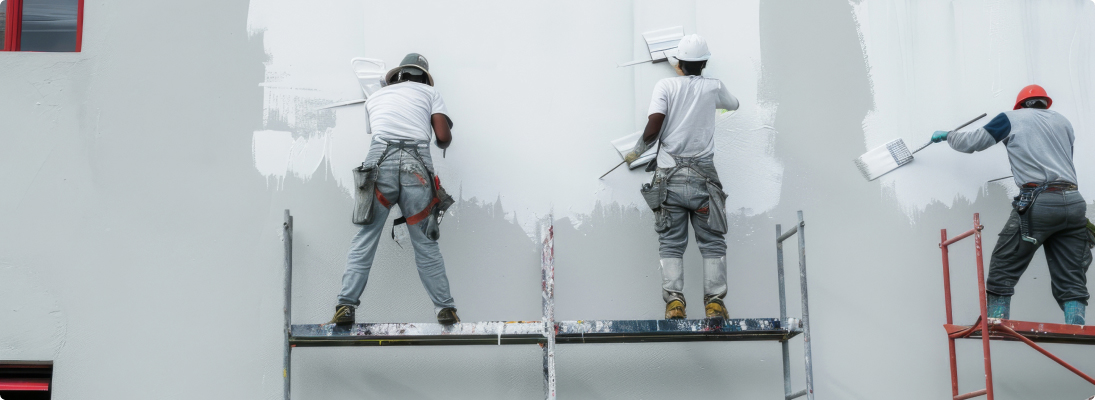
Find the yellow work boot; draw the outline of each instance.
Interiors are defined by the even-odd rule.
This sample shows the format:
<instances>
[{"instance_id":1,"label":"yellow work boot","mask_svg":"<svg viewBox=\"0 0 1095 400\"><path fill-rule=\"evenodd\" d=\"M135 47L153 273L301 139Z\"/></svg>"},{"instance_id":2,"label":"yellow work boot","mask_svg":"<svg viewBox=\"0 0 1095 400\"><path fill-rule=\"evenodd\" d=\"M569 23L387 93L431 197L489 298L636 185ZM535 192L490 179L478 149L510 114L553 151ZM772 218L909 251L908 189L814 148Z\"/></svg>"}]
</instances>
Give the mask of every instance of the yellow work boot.
<instances>
[{"instance_id":1,"label":"yellow work boot","mask_svg":"<svg viewBox=\"0 0 1095 400\"><path fill-rule=\"evenodd\" d=\"M665 316L666 319L686 319L685 306L684 302L678 299L675 299L667 303L666 307Z\"/></svg>"},{"instance_id":2,"label":"yellow work boot","mask_svg":"<svg viewBox=\"0 0 1095 400\"><path fill-rule=\"evenodd\" d=\"M706 318L719 318L728 319L728 312L725 307L723 303L720 299L713 299L706 304L705 309Z\"/></svg>"}]
</instances>

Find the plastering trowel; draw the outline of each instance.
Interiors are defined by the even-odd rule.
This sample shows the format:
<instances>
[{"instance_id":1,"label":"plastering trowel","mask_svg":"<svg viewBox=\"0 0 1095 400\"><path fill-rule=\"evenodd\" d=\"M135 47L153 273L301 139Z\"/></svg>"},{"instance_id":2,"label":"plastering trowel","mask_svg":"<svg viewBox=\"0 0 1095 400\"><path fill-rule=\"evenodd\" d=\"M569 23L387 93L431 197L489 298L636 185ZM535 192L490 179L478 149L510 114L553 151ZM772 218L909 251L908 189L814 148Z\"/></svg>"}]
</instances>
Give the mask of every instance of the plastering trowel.
<instances>
[{"instance_id":1,"label":"plastering trowel","mask_svg":"<svg viewBox=\"0 0 1095 400\"><path fill-rule=\"evenodd\" d=\"M386 71L384 61L376 59L364 58L359 57L351 59L351 67L358 81L364 95L364 99L351 100L330 105L318 108L316 110L328 109L333 108L350 105L365 103L369 97L371 95L385 85L384 78Z\"/></svg>"},{"instance_id":2,"label":"plastering trowel","mask_svg":"<svg viewBox=\"0 0 1095 400\"><path fill-rule=\"evenodd\" d=\"M649 62L656 63L664 61L668 61L671 56L676 55L678 45L684 34L683 26L677 26L642 33L642 36L647 45L650 56L650 60L638 60L616 65L619 67L630 66Z\"/></svg>"},{"instance_id":3,"label":"plastering trowel","mask_svg":"<svg viewBox=\"0 0 1095 400\"><path fill-rule=\"evenodd\" d=\"M867 152L855 160L855 164L863 175L868 181L872 181L896 169L913 161L913 155L934 143L929 141L914 151L910 152L902 139L896 139L873 149ZM984 113L949 132L957 131L978 120L988 115Z\"/></svg>"},{"instance_id":4,"label":"plastering trowel","mask_svg":"<svg viewBox=\"0 0 1095 400\"><path fill-rule=\"evenodd\" d=\"M644 131L639 131L614 140L610 142L621 158L625 158L638 142ZM629 169L636 169L652 161L656 155L657 146L651 146L638 158L628 165ZM733 114L737 110L727 110L717 109L717 118L724 119ZM622 161L599 178L602 179L607 175L626 163L626 161Z\"/></svg>"}]
</instances>

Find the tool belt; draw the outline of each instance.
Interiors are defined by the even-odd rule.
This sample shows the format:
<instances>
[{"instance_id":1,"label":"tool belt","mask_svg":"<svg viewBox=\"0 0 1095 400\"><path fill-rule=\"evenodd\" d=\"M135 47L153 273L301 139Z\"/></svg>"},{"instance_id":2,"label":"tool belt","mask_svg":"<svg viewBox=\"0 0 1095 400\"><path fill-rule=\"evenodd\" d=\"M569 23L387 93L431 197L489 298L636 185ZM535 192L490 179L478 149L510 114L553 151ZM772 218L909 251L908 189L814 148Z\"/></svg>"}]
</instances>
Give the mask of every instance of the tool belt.
<instances>
[{"instance_id":1,"label":"tool belt","mask_svg":"<svg viewBox=\"0 0 1095 400\"><path fill-rule=\"evenodd\" d=\"M1065 182L1061 182L1057 183L1052 183L1045 185L1047 186L1045 190L1046 192L1067 191L1073 191L1078 190L1078 186L1074 184Z\"/></svg>"},{"instance_id":2,"label":"tool belt","mask_svg":"<svg viewBox=\"0 0 1095 400\"><path fill-rule=\"evenodd\" d=\"M727 196L722 189L722 185L717 176L713 176L703 169L698 167L699 159L691 157L673 157L677 165L673 167L656 170L651 182L643 185L640 191L648 205L655 212L656 228L668 227L668 215L661 210L667 198L668 191L667 187L669 179L678 172L685 168L691 169L706 180L706 186L709 196L708 227L715 233L724 234L728 231L725 203Z\"/></svg>"},{"instance_id":3,"label":"tool belt","mask_svg":"<svg viewBox=\"0 0 1095 400\"><path fill-rule=\"evenodd\" d=\"M376 182L378 178L378 164L374 162L369 163L363 162L362 165L353 169L353 173L355 185L355 205L352 216L352 223L360 225L367 225L372 223L375 214L373 211L373 202L376 196L374 194Z\"/></svg>"},{"instance_id":4,"label":"tool belt","mask_svg":"<svg viewBox=\"0 0 1095 400\"><path fill-rule=\"evenodd\" d=\"M440 179L433 174L419 154L419 149L424 142L412 140L393 140L385 142L386 147L379 159L374 163L365 163L354 169L355 183L358 193L353 222L357 224L367 224L372 223L372 202L374 198L387 208L391 207L392 203L375 187L375 183L379 176L379 166L391 153L404 151L413 158L421 168L421 172L425 174L433 196L429 204L422 210L407 217L405 209L404 215L394 221L392 234L393 240L395 236L395 227L401 224L414 225L427 220L426 235L430 240L437 240L440 236L439 225L446 211L455 201L440 184ZM404 169L401 163L399 170L401 174ZM358 212L366 207L367 202L367 211Z\"/></svg>"},{"instance_id":5,"label":"tool belt","mask_svg":"<svg viewBox=\"0 0 1095 400\"><path fill-rule=\"evenodd\" d=\"M1030 182L1020 186L1020 194L1014 198L1013 206L1019 216L1021 235L1022 240L1035 244L1038 243L1037 239L1030 235L1030 222L1031 216L1030 209L1034 204L1041 193L1074 190L1078 189L1077 185L1069 182L1054 182L1042 183Z\"/></svg>"}]
</instances>

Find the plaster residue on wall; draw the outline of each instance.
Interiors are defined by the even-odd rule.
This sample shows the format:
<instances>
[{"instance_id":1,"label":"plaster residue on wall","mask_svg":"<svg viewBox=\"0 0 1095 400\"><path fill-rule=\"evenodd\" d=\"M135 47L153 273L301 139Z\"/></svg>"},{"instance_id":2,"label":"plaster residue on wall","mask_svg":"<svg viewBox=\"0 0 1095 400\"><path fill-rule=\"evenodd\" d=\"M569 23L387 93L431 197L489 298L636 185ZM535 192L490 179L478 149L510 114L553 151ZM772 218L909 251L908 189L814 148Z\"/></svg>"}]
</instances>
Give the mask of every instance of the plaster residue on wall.
<instances>
[{"instance_id":1,"label":"plaster residue on wall","mask_svg":"<svg viewBox=\"0 0 1095 400\"><path fill-rule=\"evenodd\" d=\"M555 3L545 2L432 2L429 13L407 13L400 4L370 3L368 7L348 0L323 0L321 5L303 8L288 0L251 0L247 30L253 35L261 35L270 60L266 63L264 126L253 133L252 154L256 170L278 189L285 178L332 181L349 194L352 181L349 170L365 158L370 138L364 131L364 114L358 105L316 112L317 107L362 97L348 62L353 56L384 59L390 68L408 52L420 52L429 58L433 77L454 122L454 142L445 158L434 148L434 163L445 186L461 188L466 198L501 199L531 236L536 221L549 212L580 222L598 203L645 207L637 188L650 177L641 171L616 171L604 180L596 179L620 160L608 141L643 128L652 88L658 79L674 75L665 63L617 69L617 63L648 56L640 35L643 31L679 25L707 37L713 56L704 75L720 78L743 105L735 115L720 117L716 162L725 184L738 188L748 183L751 190L729 191L728 208L750 215L772 209L778 202L783 168L774 155L772 122L775 104L758 104L760 69L759 2L755 0L657 4L625 1ZM499 7L504 4L507 18L497 18ZM440 27L436 29L411 29L407 26Z\"/></svg>"},{"instance_id":2,"label":"plaster residue on wall","mask_svg":"<svg viewBox=\"0 0 1095 400\"><path fill-rule=\"evenodd\" d=\"M720 79L739 100L742 106L732 114L723 114L717 118L715 141L716 149L715 164L728 195L726 206L729 212L749 216L770 210L778 204L782 185L783 166L774 153L775 131L773 123L778 104L761 101L760 88L763 72L761 65L759 1L743 1L725 2L702 1L690 3L635 4L635 37L644 30L683 24L686 34L697 33L706 38L712 55L704 72L706 76ZM638 128L644 127L654 84L660 79L675 76L667 63L652 65L646 64L635 67L635 117ZM623 174L615 172L604 180L605 192L599 199L606 204L617 202L645 207L637 189L638 185L649 180L649 175L636 170ZM636 43L636 57L641 57L646 47Z\"/></svg>"},{"instance_id":3,"label":"plaster residue on wall","mask_svg":"<svg viewBox=\"0 0 1095 400\"><path fill-rule=\"evenodd\" d=\"M983 112L990 115L966 129L982 126L999 112L1011 109L1018 91L1027 84L1043 85L1054 100L1053 109L1068 117L1076 132L1075 154L1095 154L1095 141L1087 137L1095 122L1091 93L1095 93L1095 5L1088 2L1027 2L1014 0L933 2L911 2L895 0L851 0L874 93L874 107L863 120L865 150L900 137L911 147L927 142L934 130L950 130ZM938 143L916 154L916 161L879 179L884 190L892 193L910 219L934 201L951 206L958 197L973 200L986 186L986 181L1011 175L1005 149L1001 145L971 156L956 152ZM1095 168L1095 159L1077 156L1076 165L1081 181ZM1080 188L1089 199L1095 192L1081 182ZM1015 192L1014 183L1007 179L1000 184ZM847 173L856 173L849 159Z\"/></svg>"},{"instance_id":4,"label":"plaster residue on wall","mask_svg":"<svg viewBox=\"0 0 1095 400\"><path fill-rule=\"evenodd\" d=\"M247 26L248 33L253 36L261 35L268 59L265 64L263 128L252 133L252 155L256 170L275 187L280 188L288 175L305 181L320 178L334 181L348 193L352 183L351 169L364 158L370 138L364 134L364 116L361 105L319 110L325 106L346 100L361 98L362 94L350 70L349 60L359 53L362 39L358 33L364 23L360 4L346 1L327 1L321 6L302 8L290 1L276 0L254 0L250 4Z\"/></svg>"},{"instance_id":5,"label":"plaster residue on wall","mask_svg":"<svg viewBox=\"0 0 1095 400\"><path fill-rule=\"evenodd\" d=\"M0 337L0 358L11 360L55 360L64 346L67 331L67 326L64 313L56 299L32 269L0 263L0 312L0 320L4 324L5 334Z\"/></svg>"}]
</instances>

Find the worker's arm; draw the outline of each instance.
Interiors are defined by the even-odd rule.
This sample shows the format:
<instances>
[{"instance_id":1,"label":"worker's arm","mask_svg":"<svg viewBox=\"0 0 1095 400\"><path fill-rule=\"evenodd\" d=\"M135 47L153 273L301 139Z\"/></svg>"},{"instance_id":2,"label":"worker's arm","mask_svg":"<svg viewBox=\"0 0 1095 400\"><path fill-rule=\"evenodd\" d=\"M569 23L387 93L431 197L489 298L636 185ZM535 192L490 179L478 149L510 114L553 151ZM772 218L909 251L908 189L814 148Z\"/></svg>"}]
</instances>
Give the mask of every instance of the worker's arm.
<instances>
[{"instance_id":1,"label":"worker's arm","mask_svg":"<svg viewBox=\"0 0 1095 400\"><path fill-rule=\"evenodd\" d=\"M636 159L654 144L658 138L668 109L669 97L667 85L670 80L664 79L655 84L650 106L648 110L648 122L640 139L632 151L625 156L625 161L630 163Z\"/></svg>"},{"instance_id":2,"label":"worker's arm","mask_svg":"<svg viewBox=\"0 0 1095 400\"><path fill-rule=\"evenodd\" d=\"M649 115L647 124L644 131L642 139L643 143L652 144L658 137L666 115L662 113L655 113L650 115Z\"/></svg>"},{"instance_id":3,"label":"worker's arm","mask_svg":"<svg viewBox=\"0 0 1095 400\"><path fill-rule=\"evenodd\" d=\"M630 163L637 159L652 146L658 137L666 114L655 113L648 116L648 122L645 128L642 136L631 152L624 156L624 161Z\"/></svg>"},{"instance_id":4,"label":"worker's arm","mask_svg":"<svg viewBox=\"0 0 1095 400\"><path fill-rule=\"evenodd\" d=\"M448 116L444 114L438 113L432 115L431 120L436 139L436 145L443 150L450 146L452 140L451 131L452 123Z\"/></svg>"},{"instance_id":5,"label":"worker's arm","mask_svg":"<svg viewBox=\"0 0 1095 400\"><path fill-rule=\"evenodd\" d=\"M738 99L728 92L724 84L720 83L720 84L716 106L717 109L723 109L729 111L734 111L738 109L740 105Z\"/></svg>"},{"instance_id":6,"label":"worker's arm","mask_svg":"<svg viewBox=\"0 0 1095 400\"><path fill-rule=\"evenodd\" d=\"M937 142L944 140L955 150L966 153L971 153L984 150L1007 138L1010 134L1011 126L1010 121L1005 113L1001 113L984 126L972 131L942 133L938 132L933 136L933 141Z\"/></svg>"}]
</instances>

